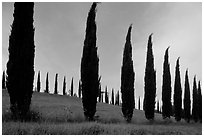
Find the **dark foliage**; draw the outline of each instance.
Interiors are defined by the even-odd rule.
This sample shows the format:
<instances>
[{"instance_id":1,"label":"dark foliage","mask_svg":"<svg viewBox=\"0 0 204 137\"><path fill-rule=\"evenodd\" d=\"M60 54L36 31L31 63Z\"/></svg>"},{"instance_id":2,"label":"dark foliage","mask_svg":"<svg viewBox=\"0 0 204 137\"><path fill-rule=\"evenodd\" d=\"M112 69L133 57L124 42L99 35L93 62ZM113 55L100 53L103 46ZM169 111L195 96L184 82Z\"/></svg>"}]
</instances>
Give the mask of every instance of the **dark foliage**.
<instances>
[{"instance_id":1,"label":"dark foliage","mask_svg":"<svg viewBox=\"0 0 204 137\"><path fill-rule=\"evenodd\" d=\"M98 94L99 82L98 78L99 78L98 72L99 70L99 59L97 55L96 38L96 25L95 21L96 13L96 9L97 3L94 2L92 5L88 14L87 22L86 27L86 34L84 42L83 53L81 61L81 72L82 92L82 100L84 112L85 117L90 120L93 120L94 114L95 116L97 99Z\"/></svg>"},{"instance_id":2,"label":"dark foliage","mask_svg":"<svg viewBox=\"0 0 204 137\"><path fill-rule=\"evenodd\" d=\"M72 76L71 85L71 90L70 91L72 97L73 95L73 78Z\"/></svg>"},{"instance_id":3,"label":"dark foliage","mask_svg":"<svg viewBox=\"0 0 204 137\"><path fill-rule=\"evenodd\" d=\"M46 80L46 86L45 93L49 93L49 82L48 77L48 73L47 71Z\"/></svg>"},{"instance_id":4,"label":"dark foliage","mask_svg":"<svg viewBox=\"0 0 204 137\"><path fill-rule=\"evenodd\" d=\"M66 77L64 75L63 86L63 95L66 95Z\"/></svg>"},{"instance_id":5,"label":"dark foliage","mask_svg":"<svg viewBox=\"0 0 204 137\"><path fill-rule=\"evenodd\" d=\"M40 78L40 71L38 72L37 85L37 92L40 92L41 85Z\"/></svg>"},{"instance_id":6,"label":"dark foliage","mask_svg":"<svg viewBox=\"0 0 204 137\"><path fill-rule=\"evenodd\" d=\"M115 105L118 105L119 107L119 91L117 91L115 98Z\"/></svg>"},{"instance_id":7,"label":"dark foliage","mask_svg":"<svg viewBox=\"0 0 204 137\"><path fill-rule=\"evenodd\" d=\"M81 89L82 91L81 86L81 81L79 79L78 91L78 97L81 98Z\"/></svg>"},{"instance_id":8,"label":"dark foliage","mask_svg":"<svg viewBox=\"0 0 204 137\"><path fill-rule=\"evenodd\" d=\"M193 104L192 109L192 117L195 122L199 121L198 120L198 110L199 112L198 107L198 92L196 82L196 76L194 77L193 86L193 102L192 106Z\"/></svg>"},{"instance_id":9,"label":"dark foliage","mask_svg":"<svg viewBox=\"0 0 204 137\"><path fill-rule=\"evenodd\" d=\"M171 81L170 66L168 59L168 52L169 46L166 50L164 58L163 69L163 77L162 92L162 101L163 103L162 108L163 112L162 110L162 115L164 119L168 117L169 119L172 112L171 96Z\"/></svg>"},{"instance_id":10,"label":"dark foliage","mask_svg":"<svg viewBox=\"0 0 204 137\"><path fill-rule=\"evenodd\" d=\"M109 99L108 94L107 87L106 85L105 94L105 103L109 104L107 103L109 103Z\"/></svg>"},{"instance_id":11,"label":"dark foliage","mask_svg":"<svg viewBox=\"0 0 204 137\"><path fill-rule=\"evenodd\" d=\"M2 82L2 89L6 89L5 76L5 71L3 71Z\"/></svg>"},{"instance_id":12,"label":"dark foliage","mask_svg":"<svg viewBox=\"0 0 204 137\"><path fill-rule=\"evenodd\" d=\"M200 82L199 80L198 87L198 118L202 124L202 98L201 87Z\"/></svg>"},{"instance_id":13,"label":"dark foliage","mask_svg":"<svg viewBox=\"0 0 204 137\"><path fill-rule=\"evenodd\" d=\"M58 74L56 74L55 77L55 81L54 94L58 94Z\"/></svg>"},{"instance_id":14,"label":"dark foliage","mask_svg":"<svg viewBox=\"0 0 204 137\"><path fill-rule=\"evenodd\" d=\"M184 87L185 85L184 94L184 118L189 124L190 120L191 114L190 115L191 111L191 106L190 93L190 89L188 75L188 70L186 70L185 79L185 83Z\"/></svg>"},{"instance_id":15,"label":"dark foliage","mask_svg":"<svg viewBox=\"0 0 204 137\"><path fill-rule=\"evenodd\" d=\"M181 81L180 76L179 63L179 59L178 57L176 64L175 78L174 89L174 113L175 119L176 121L180 121L181 120L182 106L182 94Z\"/></svg>"},{"instance_id":16,"label":"dark foliage","mask_svg":"<svg viewBox=\"0 0 204 137\"><path fill-rule=\"evenodd\" d=\"M113 106L114 104L114 89L112 89L112 97L111 95L112 99L111 100Z\"/></svg>"},{"instance_id":17,"label":"dark foliage","mask_svg":"<svg viewBox=\"0 0 204 137\"><path fill-rule=\"evenodd\" d=\"M130 25L126 38L126 41L123 54L123 59L121 73L121 84L122 102L122 112L127 122L130 122L133 115L133 109L135 108L134 91L134 77L135 75L133 66L132 55L131 35L131 33L132 25Z\"/></svg>"},{"instance_id":18,"label":"dark foliage","mask_svg":"<svg viewBox=\"0 0 204 137\"><path fill-rule=\"evenodd\" d=\"M159 107L160 109L159 101L158 99L157 104L157 108L156 112L159 113L160 113Z\"/></svg>"},{"instance_id":19,"label":"dark foliage","mask_svg":"<svg viewBox=\"0 0 204 137\"><path fill-rule=\"evenodd\" d=\"M139 95L138 104L138 110L140 110L140 97Z\"/></svg>"},{"instance_id":20,"label":"dark foliage","mask_svg":"<svg viewBox=\"0 0 204 137\"><path fill-rule=\"evenodd\" d=\"M146 63L145 76L144 81L145 79L145 83L144 92L145 90L144 97L143 107L144 109L146 118L149 120L153 120L154 118L155 101L156 91L156 71L154 69L154 59L152 49L152 33L149 37L148 41L147 54Z\"/></svg>"},{"instance_id":21,"label":"dark foliage","mask_svg":"<svg viewBox=\"0 0 204 137\"><path fill-rule=\"evenodd\" d=\"M34 9L34 3L30 2L26 3L20 3L16 2L15 4L14 2L14 12L13 16L14 18L11 30L11 34L9 38L9 59L7 65L7 87L10 98L10 107L11 111L15 116L21 118L19 119L24 119L27 113L29 112L33 90L34 70L34 58L35 54L34 35L33 17Z\"/></svg>"}]
</instances>

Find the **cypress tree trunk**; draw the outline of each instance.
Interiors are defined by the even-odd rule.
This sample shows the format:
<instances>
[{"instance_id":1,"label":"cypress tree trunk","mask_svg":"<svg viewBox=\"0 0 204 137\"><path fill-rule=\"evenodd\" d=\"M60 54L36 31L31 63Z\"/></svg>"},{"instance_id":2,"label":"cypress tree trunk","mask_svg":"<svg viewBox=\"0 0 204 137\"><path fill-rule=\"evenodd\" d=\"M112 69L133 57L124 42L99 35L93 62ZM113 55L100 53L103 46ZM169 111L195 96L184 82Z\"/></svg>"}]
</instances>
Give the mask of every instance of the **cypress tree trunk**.
<instances>
[{"instance_id":1,"label":"cypress tree trunk","mask_svg":"<svg viewBox=\"0 0 204 137\"><path fill-rule=\"evenodd\" d=\"M98 73L99 65L99 59L97 55L96 38L96 25L95 21L96 13L96 9L97 3L94 2L92 5L90 10L88 14L86 30L86 34L84 42L83 53L81 61L81 71L82 91L82 100L84 112L85 117L90 120L93 120L96 110L96 106L99 87L99 83L98 79L99 77Z\"/></svg>"},{"instance_id":2,"label":"cypress tree trunk","mask_svg":"<svg viewBox=\"0 0 204 137\"><path fill-rule=\"evenodd\" d=\"M191 106L190 93L190 89L188 77L188 70L186 70L185 79L185 83L184 87L185 85L184 94L184 118L189 124L190 120L190 118L191 114L190 116Z\"/></svg>"},{"instance_id":3,"label":"cypress tree trunk","mask_svg":"<svg viewBox=\"0 0 204 137\"><path fill-rule=\"evenodd\" d=\"M198 87L198 118L202 124L202 98L201 89L200 82L199 80Z\"/></svg>"},{"instance_id":4,"label":"cypress tree trunk","mask_svg":"<svg viewBox=\"0 0 204 137\"><path fill-rule=\"evenodd\" d=\"M49 82L48 77L48 73L47 71L46 80L46 86L45 93L49 93Z\"/></svg>"},{"instance_id":5,"label":"cypress tree trunk","mask_svg":"<svg viewBox=\"0 0 204 137\"><path fill-rule=\"evenodd\" d=\"M146 65L145 74L145 79L144 77L145 83L145 85L144 92L145 90L143 107L144 109L146 118L149 120L153 120L154 118L155 101L156 91L156 71L154 69L154 61L152 49L152 33L149 37L147 51Z\"/></svg>"},{"instance_id":6,"label":"cypress tree trunk","mask_svg":"<svg viewBox=\"0 0 204 137\"><path fill-rule=\"evenodd\" d=\"M131 36L131 32L132 26L131 24L128 30L128 33L126 37L126 41L124 50L123 55L123 60L121 72L121 84L122 102L122 112L127 122L130 122L133 115L133 109L135 108L134 91L134 75L135 77L134 71L132 57L132 53Z\"/></svg>"},{"instance_id":7,"label":"cypress tree trunk","mask_svg":"<svg viewBox=\"0 0 204 137\"><path fill-rule=\"evenodd\" d=\"M162 103L163 101L162 109L163 109L162 113L163 119L168 118L170 118L170 116L172 112L171 96L171 81L170 66L168 60L168 52L169 46L166 50L164 58L163 69L163 77L162 92Z\"/></svg>"},{"instance_id":8,"label":"cypress tree trunk","mask_svg":"<svg viewBox=\"0 0 204 137\"><path fill-rule=\"evenodd\" d=\"M107 87L106 85L105 94L105 103L109 104L107 103L109 103L109 99L108 94Z\"/></svg>"},{"instance_id":9,"label":"cypress tree trunk","mask_svg":"<svg viewBox=\"0 0 204 137\"><path fill-rule=\"evenodd\" d=\"M192 117L195 122L199 121L198 120L198 94L196 82L196 76L194 77L193 88L193 102L192 113Z\"/></svg>"},{"instance_id":10,"label":"cypress tree trunk","mask_svg":"<svg viewBox=\"0 0 204 137\"><path fill-rule=\"evenodd\" d=\"M63 86L63 95L66 95L66 77L64 75Z\"/></svg>"},{"instance_id":11,"label":"cypress tree trunk","mask_svg":"<svg viewBox=\"0 0 204 137\"><path fill-rule=\"evenodd\" d=\"M2 82L2 89L6 89L5 78L5 71L3 71Z\"/></svg>"},{"instance_id":12,"label":"cypress tree trunk","mask_svg":"<svg viewBox=\"0 0 204 137\"><path fill-rule=\"evenodd\" d=\"M181 82L180 77L179 62L179 57L177 60L176 67L175 76L174 91L174 111L175 119L176 121L180 121L181 120L182 106L182 93Z\"/></svg>"},{"instance_id":13,"label":"cypress tree trunk","mask_svg":"<svg viewBox=\"0 0 204 137\"><path fill-rule=\"evenodd\" d=\"M38 73L37 86L37 92L40 92L41 85L40 80L40 70Z\"/></svg>"},{"instance_id":14,"label":"cypress tree trunk","mask_svg":"<svg viewBox=\"0 0 204 137\"><path fill-rule=\"evenodd\" d=\"M72 76L71 85L71 96L73 96L73 78Z\"/></svg>"},{"instance_id":15,"label":"cypress tree trunk","mask_svg":"<svg viewBox=\"0 0 204 137\"><path fill-rule=\"evenodd\" d=\"M79 79L78 91L78 95L80 99L81 97L81 83Z\"/></svg>"},{"instance_id":16,"label":"cypress tree trunk","mask_svg":"<svg viewBox=\"0 0 204 137\"><path fill-rule=\"evenodd\" d=\"M112 89L112 102L111 100L113 106L114 104L114 89Z\"/></svg>"},{"instance_id":17,"label":"cypress tree trunk","mask_svg":"<svg viewBox=\"0 0 204 137\"><path fill-rule=\"evenodd\" d=\"M54 94L58 94L58 81L57 80L58 74L56 74L55 77L55 81Z\"/></svg>"},{"instance_id":18,"label":"cypress tree trunk","mask_svg":"<svg viewBox=\"0 0 204 137\"><path fill-rule=\"evenodd\" d=\"M10 107L11 111L14 115L18 117L19 116L22 120L26 118L26 115L30 108L31 100L33 91L34 69L34 54L35 54L34 35L33 16L34 10L34 3L32 2L22 3L23 2L17 3L19 2L15 3L14 4L14 15L13 13L14 20L12 25L11 34L9 38L9 60L7 64L7 88L9 93L10 99Z\"/></svg>"}]
</instances>

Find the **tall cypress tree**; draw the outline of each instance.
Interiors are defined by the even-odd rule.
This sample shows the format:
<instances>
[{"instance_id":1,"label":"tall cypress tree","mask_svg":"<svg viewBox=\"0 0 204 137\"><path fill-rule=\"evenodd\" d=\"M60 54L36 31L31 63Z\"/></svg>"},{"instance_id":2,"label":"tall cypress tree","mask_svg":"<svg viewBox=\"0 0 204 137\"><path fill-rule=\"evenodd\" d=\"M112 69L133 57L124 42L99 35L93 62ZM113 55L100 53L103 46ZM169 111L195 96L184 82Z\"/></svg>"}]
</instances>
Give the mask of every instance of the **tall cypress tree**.
<instances>
[{"instance_id":1,"label":"tall cypress tree","mask_svg":"<svg viewBox=\"0 0 204 137\"><path fill-rule=\"evenodd\" d=\"M199 80L198 87L198 118L202 124L202 98L201 87L200 82Z\"/></svg>"},{"instance_id":2,"label":"tall cypress tree","mask_svg":"<svg viewBox=\"0 0 204 137\"><path fill-rule=\"evenodd\" d=\"M140 110L140 97L139 95L138 104L138 110Z\"/></svg>"},{"instance_id":3,"label":"tall cypress tree","mask_svg":"<svg viewBox=\"0 0 204 137\"><path fill-rule=\"evenodd\" d=\"M37 92L40 92L41 85L40 78L40 71L38 72L37 85Z\"/></svg>"},{"instance_id":4,"label":"tall cypress tree","mask_svg":"<svg viewBox=\"0 0 204 137\"><path fill-rule=\"evenodd\" d=\"M190 120L190 118L191 114L190 116L191 106L190 93L190 89L188 75L188 70L186 70L185 77L185 83L184 88L185 86L184 93L184 118L189 124Z\"/></svg>"},{"instance_id":5,"label":"tall cypress tree","mask_svg":"<svg viewBox=\"0 0 204 137\"><path fill-rule=\"evenodd\" d=\"M179 63L179 59L178 57L176 64L175 78L174 89L174 111L175 119L176 121L180 121L181 120L182 106L182 92L181 83L180 76ZM162 110L164 111L163 108Z\"/></svg>"},{"instance_id":6,"label":"tall cypress tree","mask_svg":"<svg viewBox=\"0 0 204 137\"><path fill-rule=\"evenodd\" d=\"M163 77L162 92L162 100L163 104L162 106L163 112L162 110L162 115L164 119L168 117L169 119L172 112L171 96L171 81L170 66L168 59L168 52L169 46L166 50L164 58L163 69Z\"/></svg>"},{"instance_id":7,"label":"tall cypress tree","mask_svg":"<svg viewBox=\"0 0 204 137\"><path fill-rule=\"evenodd\" d=\"M66 95L66 77L64 75L63 86L63 95Z\"/></svg>"},{"instance_id":8,"label":"tall cypress tree","mask_svg":"<svg viewBox=\"0 0 204 137\"><path fill-rule=\"evenodd\" d=\"M115 105L118 105L119 107L119 90L118 90L115 97Z\"/></svg>"},{"instance_id":9,"label":"tall cypress tree","mask_svg":"<svg viewBox=\"0 0 204 137\"><path fill-rule=\"evenodd\" d=\"M89 12L88 15L86 26L86 34L84 42L83 53L81 61L81 71L82 91L82 100L84 112L85 117L90 120L93 120L96 110L97 97L98 95L99 82L98 78L99 78L98 72L99 74L99 59L97 55L96 38L96 24L95 20L96 14L96 8L97 4L98 3L94 2L91 7Z\"/></svg>"},{"instance_id":10,"label":"tall cypress tree","mask_svg":"<svg viewBox=\"0 0 204 137\"><path fill-rule=\"evenodd\" d=\"M6 89L5 78L5 71L3 71L2 82L2 89Z\"/></svg>"},{"instance_id":11,"label":"tall cypress tree","mask_svg":"<svg viewBox=\"0 0 204 137\"><path fill-rule=\"evenodd\" d=\"M130 122L133 114L133 109L135 108L134 91L134 77L135 75L133 66L132 53L131 37L131 33L132 25L130 25L126 38L126 41L123 54L123 59L121 73L121 84L122 102L122 112L127 122Z\"/></svg>"},{"instance_id":12,"label":"tall cypress tree","mask_svg":"<svg viewBox=\"0 0 204 137\"><path fill-rule=\"evenodd\" d=\"M146 118L149 120L153 120L154 118L155 101L156 91L156 71L154 69L154 59L152 49L152 33L149 37L148 41L147 52L146 62L145 77L144 79L145 83L144 92L145 90L144 97L143 107L144 109Z\"/></svg>"},{"instance_id":13,"label":"tall cypress tree","mask_svg":"<svg viewBox=\"0 0 204 137\"><path fill-rule=\"evenodd\" d=\"M57 81L58 77L58 74L56 73L55 77L55 81L54 94L58 94L58 79Z\"/></svg>"},{"instance_id":14,"label":"tall cypress tree","mask_svg":"<svg viewBox=\"0 0 204 137\"><path fill-rule=\"evenodd\" d=\"M156 112L159 113L160 113L159 108L159 100L157 100L157 108Z\"/></svg>"},{"instance_id":15,"label":"tall cypress tree","mask_svg":"<svg viewBox=\"0 0 204 137\"><path fill-rule=\"evenodd\" d=\"M81 98L81 83L79 79L78 90L78 97Z\"/></svg>"},{"instance_id":16,"label":"tall cypress tree","mask_svg":"<svg viewBox=\"0 0 204 137\"><path fill-rule=\"evenodd\" d=\"M194 76L193 87L193 100L192 113L192 117L195 122L199 121L198 120L198 94L196 80L196 76Z\"/></svg>"},{"instance_id":17,"label":"tall cypress tree","mask_svg":"<svg viewBox=\"0 0 204 137\"><path fill-rule=\"evenodd\" d=\"M73 96L73 78L72 76L71 85L71 91L70 89L71 92L71 96Z\"/></svg>"},{"instance_id":18,"label":"tall cypress tree","mask_svg":"<svg viewBox=\"0 0 204 137\"><path fill-rule=\"evenodd\" d=\"M106 85L105 94L105 103L109 103L109 100L107 87Z\"/></svg>"},{"instance_id":19,"label":"tall cypress tree","mask_svg":"<svg viewBox=\"0 0 204 137\"><path fill-rule=\"evenodd\" d=\"M49 82L48 77L48 73L47 71L46 80L46 86L45 93L49 93Z\"/></svg>"},{"instance_id":20,"label":"tall cypress tree","mask_svg":"<svg viewBox=\"0 0 204 137\"><path fill-rule=\"evenodd\" d=\"M112 89L112 99L111 100L113 106L114 104L114 89Z\"/></svg>"},{"instance_id":21,"label":"tall cypress tree","mask_svg":"<svg viewBox=\"0 0 204 137\"><path fill-rule=\"evenodd\" d=\"M31 100L33 91L34 71L34 58L35 54L34 35L33 17L34 11L34 3L32 2L22 3L21 1L20 3L16 2L15 4L14 2L14 12L13 16L14 18L11 30L11 34L9 38L9 59L7 65L7 86L8 92L10 96L10 108L12 113L16 116L20 116L21 120L22 119L26 118L26 115L30 108Z\"/></svg>"}]
</instances>

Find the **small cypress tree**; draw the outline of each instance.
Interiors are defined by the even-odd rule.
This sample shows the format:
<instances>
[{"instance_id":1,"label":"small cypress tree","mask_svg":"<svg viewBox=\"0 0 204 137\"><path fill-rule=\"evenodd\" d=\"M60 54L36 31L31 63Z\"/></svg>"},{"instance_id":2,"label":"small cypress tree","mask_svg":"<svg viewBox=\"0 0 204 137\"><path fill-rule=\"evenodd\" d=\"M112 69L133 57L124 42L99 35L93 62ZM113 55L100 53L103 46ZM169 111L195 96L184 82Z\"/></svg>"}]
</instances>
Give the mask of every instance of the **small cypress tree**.
<instances>
[{"instance_id":1,"label":"small cypress tree","mask_svg":"<svg viewBox=\"0 0 204 137\"><path fill-rule=\"evenodd\" d=\"M82 100L85 118L89 120L93 120L96 111L97 95L98 97L99 79L98 81L99 75L98 76L99 67L99 59L97 55L96 38L96 24L95 20L96 14L96 8L97 4L98 3L94 2L91 7L89 12L88 15L86 26L86 34L84 42L83 52L81 62L81 71L82 91Z\"/></svg>"},{"instance_id":2,"label":"small cypress tree","mask_svg":"<svg viewBox=\"0 0 204 137\"><path fill-rule=\"evenodd\" d=\"M73 78L72 76L71 85L71 91L70 89L71 92L71 96L73 96Z\"/></svg>"},{"instance_id":3,"label":"small cypress tree","mask_svg":"<svg viewBox=\"0 0 204 137\"><path fill-rule=\"evenodd\" d=\"M182 106L182 92L181 83L180 76L179 63L179 59L178 57L176 64L175 78L174 89L174 111L175 119L176 121L180 121L181 120ZM162 110L164 111L163 108Z\"/></svg>"},{"instance_id":4,"label":"small cypress tree","mask_svg":"<svg viewBox=\"0 0 204 137\"><path fill-rule=\"evenodd\" d=\"M34 11L34 3L32 2L18 2L14 3L14 12L13 16L14 18L11 31L11 35L9 37L9 59L7 63L7 82L6 84L10 98L10 106L11 112L17 117L15 118L20 118L21 120L25 120L27 116L27 112L29 112L33 90L34 72L34 58L35 54L34 35L33 17Z\"/></svg>"},{"instance_id":5,"label":"small cypress tree","mask_svg":"<svg viewBox=\"0 0 204 137\"><path fill-rule=\"evenodd\" d=\"M5 71L3 71L2 82L2 89L6 89L5 78Z\"/></svg>"},{"instance_id":6,"label":"small cypress tree","mask_svg":"<svg viewBox=\"0 0 204 137\"><path fill-rule=\"evenodd\" d=\"M199 80L198 87L198 118L202 124L202 98L201 87L200 82Z\"/></svg>"},{"instance_id":7,"label":"small cypress tree","mask_svg":"<svg viewBox=\"0 0 204 137\"><path fill-rule=\"evenodd\" d=\"M58 77L58 74L56 73L55 77L55 81L54 94L58 94L58 79L57 81Z\"/></svg>"},{"instance_id":8,"label":"small cypress tree","mask_svg":"<svg viewBox=\"0 0 204 137\"><path fill-rule=\"evenodd\" d=\"M138 104L138 110L140 110L140 97L139 95Z\"/></svg>"},{"instance_id":9,"label":"small cypress tree","mask_svg":"<svg viewBox=\"0 0 204 137\"><path fill-rule=\"evenodd\" d=\"M107 103L109 103L109 99L108 94L107 87L106 85L105 94L105 103L109 104Z\"/></svg>"},{"instance_id":10,"label":"small cypress tree","mask_svg":"<svg viewBox=\"0 0 204 137\"><path fill-rule=\"evenodd\" d=\"M191 114L190 116L191 106L190 93L190 89L188 77L188 70L186 70L185 77L185 83L184 88L185 86L184 93L184 118L189 124L190 120L190 118Z\"/></svg>"},{"instance_id":11,"label":"small cypress tree","mask_svg":"<svg viewBox=\"0 0 204 137\"><path fill-rule=\"evenodd\" d=\"M166 50L164 58L163 69L163 77L162 92L162 103L163 101L162 109L163 109L162 113L163 119L164 119L168 117L169 119L172 112L171 96L171 78L170 69L170 65L168 61L168 52L169 46Z\"/></svg>"},{"instance_id":12,"label":"small cypress tree","mask_svg":"<svg viewBox=\"0 0 204 137\"><path fill-rule=\"evenodd\" d=\"M81 83L79 79L78 91L78 97L81 98Z\"/></svg>"},{"instance_id":13,"label":"small cypress tree","mask_svg":"<svg viewBox=\"0 0 204 137\"><path fill-rule=\"evenodd\" d=\"M194 76L193 87L193 102L192 106L193 104L192 109L192 117L195 122L199 121L198 120L198 94L196 80L196 76Z\"/></svg>"},{"instance_id":14,"label":"small cypress tree","mask_svg":"<svg viewBox=\"0 0 204 137\"><path fill-rule=\"evenodd\" d=\"M114 104L114 89L112 89L112 100L111 101L113 106Z\"/></svg>"},{"instance_id":15,"label":"small cypress tree","mask_svg":"<svg viewBox=\"0 0 204 137\"><path fill-rule=\"evenodd\" d=\"M48 73L47 71L46 80L46 86L45 93L49 93L49 82L48 77Z\"/></svg>"},{"instance_id":16,"label":"small cypress tree","mask_svg":"<svg viewBox=\"0 0 204 137\"><path fill-rule=\"evenodd\" d=\"M156 71L154 69L154 59L152 49L152 33L149 37L148 41L147 52L146 62L145 77L144 79L145 83L144 92L145 90L144 97L143 108L145 112L145 115L148 120L153 120L154 118L155 103L156 91Z\"/></svg>"},{"instance_id":17,"label":"small cypress tree","mask_svg":"<svg viewBox=\"0 0 204 137\"><path fill-rule=\"evenodd\" d=\"M101 82L99 85L99 91L98 95L99 99L99 102L101 102L101 93L102 95L101 88Z\"/></svg>"},{"instance_id":18,"label":"small cypress tree","mask_svg":"<svg viewBox=\"0 0 204 137\"><path fill-rule=\"evenodd\" d=\"M40 71L38 72L37 85L37 92L40 92L41 85L40 78Z\"/></svg>"},{"instance_id":19,"label":"small cypress tree","mask_svg":"<svg viewBox=\"0 0 204 137\"><path fill-rule=\"evenodd\" d=\"M159 108L160 108L159 105L159 100L157 100L157 108L156 112L159 113L160 113Z\"/></svg>"},{"instance_id":20,"label":"small cypress tree","mask_svg":"<svg viewBox=\"0 0 204 137\"><path fill-rule=\"evenodd\" d=\"M66 77L64 75L63 86L63 95L66 95Z\"/></svg>"},{"instance_id":21,"label":"small cypress tree","mask_svg":"<svg viewBox=\"0 0 204 137\"><path fill-rule=\"evenodd\" d=\"M118 105L119 107L119 90L118 90L115 97L115 105Z\"/></svg>"}]
</instances>

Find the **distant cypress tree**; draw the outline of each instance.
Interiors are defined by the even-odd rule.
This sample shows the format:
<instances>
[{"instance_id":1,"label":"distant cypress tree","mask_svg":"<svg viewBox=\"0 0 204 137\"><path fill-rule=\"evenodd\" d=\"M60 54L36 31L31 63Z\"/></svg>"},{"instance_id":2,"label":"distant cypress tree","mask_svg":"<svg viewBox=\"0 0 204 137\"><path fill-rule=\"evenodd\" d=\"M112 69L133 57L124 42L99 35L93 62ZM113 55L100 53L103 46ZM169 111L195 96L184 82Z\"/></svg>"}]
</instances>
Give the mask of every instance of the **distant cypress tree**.
<instances>
[{"instance_id":1,"label":"distant cypress tree","mask_svg":"<svg viewBox=\"0 0 204 137\"><path fill-rule=\"evenodd\" d=\"M167 118L168 117L169 119L172 112L171 96L171 78L170 69L170 65L168 61L168 52L169 46L166 50L164 58L163 69L163 77L162 92L162 103L163 101L162 105L163 103L162 107L163 111L162 112L163 119Z\"/></svg>"},{"instance_id":2,"label":"distant cypress tree","mask_svg":"<svg viewBox=\"0 0 204 137\"><path fill-rule=\"evenodd\" d=\"M2 89L6 89L5 78L5 71L3 71L2 82Z\"/></svg>"},{"instance_id":3,"label":"distant cypress tree","mask_svg":"<svg viewBox=\"0 0 204 137\"><path fill-rule=\"evenodd\" d=\"M159 113L160 113L159 107L160 109L159 105L160 107L159 102L159 100L157 100L157 108L156 112Z\"/></svg>"},{"instance_id":4,"label":"distant cypress tree","mask_svg":"<svg viewBox=\"0 0 204 137\"><path fill-rule=\"evenodd\" d=\"M40 71L38 72L37 85L37 92L40 92L41 85L40 78Z\"/></svg>"},{"instance_id":5,"label":"distant cypress tree","mask_svg":"<svg viewBox=\"0 0 204 137\"><path fill-rule=\"evenodd\" d=\"M66 95L66 77L64 75L63 88L63 95Z\"/></svg>"},{"instance_id":6,"label":"distant cypress tree","mask_svg":"<svg viewBox=\"0 0 204 137\"><path fill-rule=\"evenodd\" d=\"M34 58L35 54L34 35L33 17L34 11L34 3L32 2L22 3L24 2L19 2L14 3L14 15L13 13L14 20L12 25L11 34L9 38L9 59L7 65L7 87L10 98L10 108L12 113L16 116L22 120L26 119L26 115L27 113L30 109L31 100L33 91L34 71Z\"/></svg>"},{"instance_id":7,"label":"distant cypress tree","mask_svg":"<svg viewBox=\"0 0 204 137\"><path fill-rule=\"evenodd\" d=\"M192 117L195 122L199 121L198 120L198 94L196 80L196 76L194 76L193 87L193 102L192 106L193 104L192 109Z\"/></svg>"},{"instance_id":8,"label":"distant cypress tree","mask_svg":"<svg viewBox=\"0 0 204 137\"><path fill-rule=\"evenodd\" d=\"M105 94L105 103L109 104L107 103L109 103L109 99L108 94L107 87L106 85Z\"/></svg>"},{"instance_id":9,"label":"distant cypress tree","mask_svg":"<svg viewBox=\"0 0 204 137\"><path fill-rule=\"evenodd\" d=\"M114 104L114 89L112 89L112 100L111 101L113 106Z\"/></svg>"},{"instance_id":10,"label":"distant cypress tree","mask_svg":"<svg viewBox=\"0 0 204 137\"><path fill-rule=\"evenodd\" d=\"M58 77L57 79L58 75L57 72L55 76L55 81L54 94L58 94L58 79L57 81Z\"/></svg>"},{"instance_id":11,"label":"distant cypress tree","mask_svg":"<svg viewBox=\"0 0 204 137\"><path fill-rule=\"evenodd\" d=\"M152 49L152 33L149 37L148 41L147 54L146 63L145 76L144 81L145 79L145 85L144 92L145 90L143 106L145 113L146 118L149 120L153 120L154 118L155 101L156 91L156 71L154 69L154 59Z\"/></svg>"},{"instance_id":12,"label":"distant cypress tree","mask_svg":"<svg viewBox=\"0 0 204 137\"><path fill-rule=\"evenodd\" d=\"M176 121L180 121L181 120L182 106L182 93L181 82L180 77L179 62L179 57L177 60L176 67L175 76L174 91L174 111L175 119ZM162 110L164 111L163 108Z\"/></svg>"},{"instance_id":13,"label":"distant cypress tree","mask_svg":"<svg viewBox=\"0 0 204 137\"><path fill-rule=\"evenodd\" d=\"M101 84L99 84L99 91L98 95L99 99L99 102L101 102L101 93L102 95L101 88Z\"/></svg>"},{"instance_id":14,"label":"distant cypress tree","mask_svg":"<svg viewBox=\"0 0 204 137\"><path fill-rule=\"evenodd\" d=\"M96 24L95 20L96 14L96 8L97 4L98 3L94 2L91 7L90 11L89 11L87 20L86 29L86 34L84 42L83 53L81 61L81 71L82 91L82 100L85 118L89 120L93 120L94 114L95 116L97 99L98 94L99 82L98 78L99 78L98 72L99 70L99 59L97 55L96 38Z\"/></svg>"},{"instance_id":15,"label":"distant cypress tree","mask_svg":"<svg viewBox=\"0 0 204 137\"><path fill-rule=\"evenodd\" d=\"M49 82L48 77L48 73L47 71L46 80L46 86L45 93L49 93Z\"/></svg>"},{"instance_id":16,"label":"distant cypress tree","mask_svg":"<svg viewBox=\"0 0 204 137\"><path fill-rule=\"evenodd\" d=\"M118 90L115 97L115 105L118 105L119 107L119 90Z\"/></svg>"},{"instance_id":17,"label":"distant cypress tree","mask_svg":"<svg viewBox=\"0 0 204 137\"><path fill-rule=\"evenodd\" d=\"M81 83L79 79L78 91L78 97L81 98Z\"/></svg>"},{"instance_id":18,"label":"distant cypress tree","mask_svg":"<svg viewBox=\"0 0 204 137\"><path fill-rule=\"evenodd\" d=\"M140 110L140 97L139 95L138 104L138 110Z\"/></svg>"},{"instance_id":19,"label":"distant cypress tree","mask_svg":"<svg viewBox=\"0 0 204 137\"><path fill-rule=\"evenodd\" d=\"M73 78L72 76L71 85L71 91L70 89L71 92L71 96L73 96Z\"/></svg>"},{"instance_id":20,"label":"distant cypress tree","mask_svg":"<svg viewBox=\"0 0 204 137\"><path fill-rule=\"evenodd\" d=\"M200 82L199 80L198 87L198 118L202 124L202 98L201 87Z\"/></svg>"},{"instance_id":21,"label":"distant cypress tree","mask_svg":"<svg viewBox=\"0 0 204 137\"><path fill-rule=\"evenodd\" d=\"M133 114L133 109L135 108L134 91L134 77L135 75L133 66L132 53L131 37L131 33L132 25L130 25L126 38L126 41L123 54L123 59L121 73L121 84L122 102L122 112L127 122L130 122Z\"/></svg>"},{"instance_id":22,"label":"distant cypress tree","mask_svg":"<svg viewBox=\"0 0 204 137\"><path fill-rule=\"evenodd\" d=\"M191 114L190 115L191 107L190 93L190 89L188 77L188 70L186 70L185 79L185 83L184 87L185 85L184 94L184 118L189 124L190 120Z\"/></svg>"}]
</instances>

